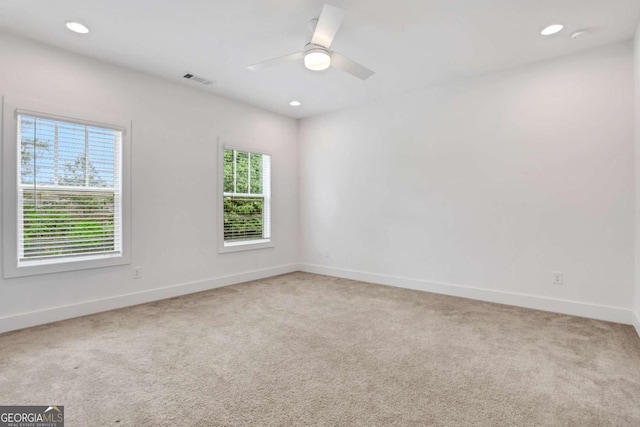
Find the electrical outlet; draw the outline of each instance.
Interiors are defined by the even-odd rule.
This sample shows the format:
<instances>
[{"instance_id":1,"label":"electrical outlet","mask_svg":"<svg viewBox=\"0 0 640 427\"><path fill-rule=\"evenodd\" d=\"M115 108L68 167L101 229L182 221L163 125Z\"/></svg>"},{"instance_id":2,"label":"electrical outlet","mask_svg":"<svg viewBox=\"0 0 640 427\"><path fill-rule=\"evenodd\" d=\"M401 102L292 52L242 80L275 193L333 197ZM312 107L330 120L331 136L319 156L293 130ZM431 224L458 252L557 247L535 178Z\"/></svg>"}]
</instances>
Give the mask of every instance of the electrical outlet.
<instances>
[{"instance_id":1,"label":"electrical outlet","mask_svg":"<svg viewBox=\"0 0 640 427\"><path fill-rule=\"evenodd\" d=\"M562 272L552 272L552 283L555 285L562 285L564 281L564 277Z\"/></svg>"},{"instance_id":2,"label":"electrical outlet","mask_svg":"<svg viewBox=\"0 0 640 427\"><path fill-rule=\"evenodd\" d=\"M133 279L140 279L142 276L142 270L140 266L138 266L133 268L133 272L132 275Z\"/></svg>"},{"instance_id":3,"label":"electrical outlet","mask_svg":"<svg viewBox=\"0 0 640 427\"><path fill-rule=\"evenodd\" d=\"M326 250L325 253L325 258L329 259L331 256L331 254L329 250Z\"/></svg>"}]
</instances>

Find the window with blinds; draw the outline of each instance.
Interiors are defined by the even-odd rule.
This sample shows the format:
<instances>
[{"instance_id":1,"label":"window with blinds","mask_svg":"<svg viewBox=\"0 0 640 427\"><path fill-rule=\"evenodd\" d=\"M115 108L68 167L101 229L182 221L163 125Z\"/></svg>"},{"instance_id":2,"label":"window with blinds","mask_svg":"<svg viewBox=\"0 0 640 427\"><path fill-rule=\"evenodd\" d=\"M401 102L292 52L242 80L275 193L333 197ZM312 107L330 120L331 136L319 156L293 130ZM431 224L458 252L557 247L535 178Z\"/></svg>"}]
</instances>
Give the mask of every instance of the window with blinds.
<instances>
[{"instance_id":1,"label":"window with blinds","mask_svg":"<svg viewBox=\"0 0 640 427\"><path fill-rule=\"evenodd\" d=\"M109 257L120 254L122 249L122 183L122 130L63 121L57 119L18 114L18 219L17 223L18 265L28 265L34 263L52 263L90 257Z\"/></svg>"},{"instance_id":2,"label":"window with blinds","mask_svg":"<svg viewBox=\"0 0 640 427\"><path fill-rule=\"evenodd\" d=\"M224 155L223 162L224 179L223 188L223 229L225 246L268 242L271 237L271 193L270 189L271 159L269 155L265 154L229 148L225 147L223 151Z\"/></svg>"}]
</instances>

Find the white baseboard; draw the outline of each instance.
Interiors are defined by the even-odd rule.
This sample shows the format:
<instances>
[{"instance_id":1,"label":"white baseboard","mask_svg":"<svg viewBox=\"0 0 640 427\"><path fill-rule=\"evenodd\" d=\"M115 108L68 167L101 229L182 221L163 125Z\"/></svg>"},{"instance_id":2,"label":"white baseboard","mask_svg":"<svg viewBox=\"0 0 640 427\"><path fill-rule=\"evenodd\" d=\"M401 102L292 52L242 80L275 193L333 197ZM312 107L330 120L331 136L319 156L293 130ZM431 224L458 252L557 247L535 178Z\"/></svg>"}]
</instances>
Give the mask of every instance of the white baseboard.
<instances>
[{"instance_id":1,"label":"white baseboard","mask_svg":"<svg viewBox=\"0 0 640 427\"><path fill-rule=\"evenodd\" d=\"M442 294L534 309L608 321L625 324L632 324L634 320L632 310L618 307L607 306L515 293L500 291L443 283L386 275L302 263L299 266L301 271L378 284ZM640 325L635 318L637 331L640 333Z\"/></svg>"},{"instance_id":2,"label":"white baseboard","mask_svg":"<svg viewBox=\"0 0 640 427\"><path fill-rule=\"evenodd\" d=\"M104 299L90 301L9 316L0 318L0 333L16 330L96 313L150 302L245 282L298 271L298 264L290 264L204 280L126 294Z\"/></svg>"},{"instance_id":3,"label":"white baseboard","mask_svg":"<svg viewBox=\"0 0 640 427\"><path fill-rule=\"evenodd\" d=\"M300 271L373 283L498 303L608 321L633 325L640 336L640 314L628 309L514 293L406 278L309 264L289 264L274 267L161 288L126 294L104 299L88 301L81 303L14 315L0 318L0 333L6 332L92 314L169 298L293 272Z\"/></svg>"},{"instance_id":4,"label":"white baseboard","mask_svg":"<svg viewBox=\"0 0 640 427\"><path fill-rule=\"evenodd\" d=\"M634 326L637 333L640 337L640 312L634 312L633 314L632 312L633 320L633 326Z\"/></svg>"}]
</instances>

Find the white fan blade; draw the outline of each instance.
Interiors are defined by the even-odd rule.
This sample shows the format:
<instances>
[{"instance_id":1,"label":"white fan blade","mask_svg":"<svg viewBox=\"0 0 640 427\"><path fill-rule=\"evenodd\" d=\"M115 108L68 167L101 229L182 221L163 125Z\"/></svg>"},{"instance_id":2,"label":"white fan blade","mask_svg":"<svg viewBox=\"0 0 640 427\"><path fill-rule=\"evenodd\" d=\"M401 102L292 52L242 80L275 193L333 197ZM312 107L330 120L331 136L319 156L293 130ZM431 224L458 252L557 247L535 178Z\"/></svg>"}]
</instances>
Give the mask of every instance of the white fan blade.
<instances>
[{"instance_id":1,"label":"white fan blade","mask_svg":"<svg viewBox=\"0 0 640 427\"><path fill-rule=\"evenodd\" d=\"M326 48L330 47L345 15L345 10L325 3L323 7L312 38L311 43L322 46Z\"/></svg>"},{"instance_id":2,"label":"white fan blade","mask_svg":"<svg viewBox=\"0 0 640 427\"><path fill-rule=\"evenodd\" d=\"M255 71L273 66L278 65L296 60L302 59L304 56L304 52L300 52L292 54L276 58L259 63L247 66L248 69Z\"/></svg>"},{"instance_id":3,"label":"white fan blade","mask_svg":"<svg viewBox=\"0 0 640 427\"><path fill-rule=\"evenodd\" d=\"M363 80L366 80L374 74L374 71L371 70L340 54L336 52L331 52L331 64L332 66L350 74Z\"/></svg>"}]
</instances>

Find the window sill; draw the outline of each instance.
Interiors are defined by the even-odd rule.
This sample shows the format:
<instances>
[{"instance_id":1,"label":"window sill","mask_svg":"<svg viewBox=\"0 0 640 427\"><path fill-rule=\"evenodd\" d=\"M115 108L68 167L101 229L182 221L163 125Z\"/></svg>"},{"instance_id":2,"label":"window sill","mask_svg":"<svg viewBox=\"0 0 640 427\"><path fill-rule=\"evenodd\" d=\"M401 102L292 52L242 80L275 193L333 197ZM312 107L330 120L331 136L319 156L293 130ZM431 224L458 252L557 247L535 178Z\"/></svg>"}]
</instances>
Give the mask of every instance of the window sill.
<instances>
[{"instance_id":1,"label":"window sill","mask_svg":"<svg viewBox=\"0 0 640 427\"><path fill-rule=\"evenodd\" d=\"M219 253L228 253L244 251L261 249L274 247L274 242L270 239L260 239L256 240L242 241L228 242L224 242L219 248Z\"/></svg>"},{"instance_id":2,"label":"window sill","mask_svg":"<svg viewBox=\"0 0 640 427\"><path fill-rule=\"evenodd\" d=\"M5 266L4 273L4 278L11 278L45 274L57 273L114 266L130 264L130 259L119 252L102 255L95 255L79 256L76 258L65 258L46 260L35 260L23 261L17 264Z\"/></svg>"}]
</instances>

